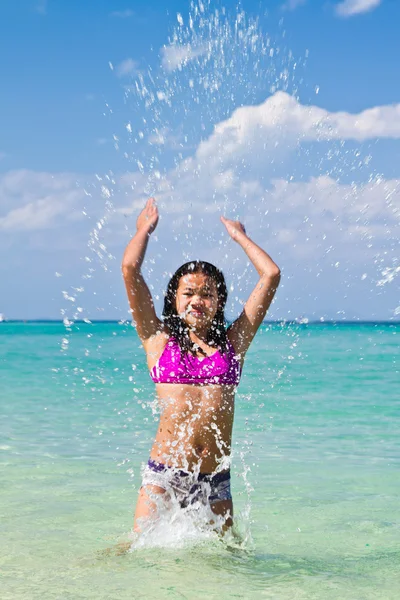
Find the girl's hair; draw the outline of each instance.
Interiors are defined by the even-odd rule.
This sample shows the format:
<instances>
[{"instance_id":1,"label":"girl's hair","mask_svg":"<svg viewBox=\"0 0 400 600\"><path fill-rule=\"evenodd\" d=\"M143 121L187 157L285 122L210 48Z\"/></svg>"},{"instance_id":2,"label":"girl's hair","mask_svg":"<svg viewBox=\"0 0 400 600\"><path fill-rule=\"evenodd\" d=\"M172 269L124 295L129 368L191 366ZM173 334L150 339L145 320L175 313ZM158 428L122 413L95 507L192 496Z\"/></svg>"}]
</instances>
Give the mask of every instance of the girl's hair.
<instances>
[{"instance_id":1,"label":"girl's hair","mask_svg":"<svg viewBox=\"0 0 400 600\"><path fill-rule=\"evenodd\" d=\"M176 304L176 295L181 277L188 274L201 273L213 278L216 284L219 303L218 309L214 317L207 335L207 344L219 347L222 351L227 351L227 338L226 334L224 310L227 299L227 289L223 273L216 266L204 261L191 261L181 266L170 279L165 296L163 312L164 322L171 336L176 339L183 353L196 353L195 347L189 335L189 327L177 313Z\"/></svg>"}]
</instances>

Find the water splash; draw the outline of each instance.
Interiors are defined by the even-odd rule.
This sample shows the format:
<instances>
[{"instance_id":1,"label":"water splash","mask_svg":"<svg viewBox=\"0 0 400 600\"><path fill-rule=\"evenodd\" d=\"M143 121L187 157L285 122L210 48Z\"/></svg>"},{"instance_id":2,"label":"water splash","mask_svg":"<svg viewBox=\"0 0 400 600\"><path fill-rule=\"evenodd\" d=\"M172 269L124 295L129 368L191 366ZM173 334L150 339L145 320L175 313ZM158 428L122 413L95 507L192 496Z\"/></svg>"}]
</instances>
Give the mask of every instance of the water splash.
<instances>
[{"instance_id":1,"label":"water splash","mask_svg":"<svg viewBox=\"0 0 400 600\"><path fill-rule=\"evenodd\" d=\"M215 543L222 544L226 547L244 550L250 549L252 541L250 532L248 515L240 514L232 528L225 530L225 517L216 515L211 509L209 504L200 501L196 501L183 507L176 495L167 493L165 498L163 494L150 494L151 500L155 505L156 517L139 519L140 533L131 532L130 536L131 542L130 551L146 548L185 548L199 546L204 544Z\"/></svg>"}]
</instances>

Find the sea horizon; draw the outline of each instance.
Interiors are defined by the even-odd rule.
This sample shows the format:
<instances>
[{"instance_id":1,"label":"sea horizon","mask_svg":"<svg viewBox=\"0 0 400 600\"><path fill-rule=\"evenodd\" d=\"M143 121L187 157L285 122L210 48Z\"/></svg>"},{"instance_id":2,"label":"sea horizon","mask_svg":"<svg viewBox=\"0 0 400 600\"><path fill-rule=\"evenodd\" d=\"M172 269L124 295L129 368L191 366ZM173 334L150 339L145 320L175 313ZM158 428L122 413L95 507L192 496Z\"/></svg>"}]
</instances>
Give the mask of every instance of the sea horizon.
<instances>
[{"instance_id":1,"label":"sea horizon","mask_svg":"<svg viewBox=\"0 0 400 600\"><path fill-rule=\"evenodd\" d=\"M283 324L312 325L325 325L329 324L342 325L357 324L355 325L370 324L400 324L400 319L381 320L377 319L370 319L372 320L362 319L359 320L355 319L342 319L338 320L332 319L322 319L313 320L306 318L294 319L287 319L265 320L261 324ZM106 323L127 324L131 322L129 319L85 319L72 320L68 320L70 324L85 324ZM3 318L0 323L57 323L61 324L64 323L64 319L48 319L44 318L32 319L11 319ZM227 323L232 323L234 319L227 319Z\"/></svg>"}]
</instances>

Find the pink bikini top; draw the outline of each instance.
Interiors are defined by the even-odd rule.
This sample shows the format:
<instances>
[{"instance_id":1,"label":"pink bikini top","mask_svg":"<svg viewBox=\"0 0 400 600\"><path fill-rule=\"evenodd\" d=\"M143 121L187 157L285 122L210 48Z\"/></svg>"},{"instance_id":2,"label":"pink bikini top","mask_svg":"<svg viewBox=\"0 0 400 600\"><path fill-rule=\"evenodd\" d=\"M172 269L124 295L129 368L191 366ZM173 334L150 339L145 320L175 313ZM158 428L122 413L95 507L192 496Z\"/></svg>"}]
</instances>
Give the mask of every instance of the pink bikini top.
<instances>
[{"instance_id":1,"label":"pink bikini top","mask_svg":"<svg viewBox=\"0 0 400 600\"><path fill-rule=\"evenodd\" d=\"M167 343L162 354L155 365L150 372L150 376L155 383L176 383L196 385L238 385L240 380L241 372L241 367L239 358L236 354L232 345L228 339L227 343L228 349L226 353L222 353L218 351L213 354L202 359L189 353L182 355L180 347L176 339L171 337Z\"/></svg>"}]
</instances>

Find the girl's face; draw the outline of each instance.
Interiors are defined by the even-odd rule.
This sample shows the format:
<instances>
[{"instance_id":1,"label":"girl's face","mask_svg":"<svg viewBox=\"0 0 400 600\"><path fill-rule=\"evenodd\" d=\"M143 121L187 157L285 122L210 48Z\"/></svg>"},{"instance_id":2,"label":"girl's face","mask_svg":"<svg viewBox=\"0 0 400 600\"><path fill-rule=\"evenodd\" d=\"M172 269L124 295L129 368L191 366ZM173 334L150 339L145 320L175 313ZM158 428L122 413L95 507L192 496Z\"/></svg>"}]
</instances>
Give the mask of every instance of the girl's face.
<instances>
[{"instance_id":1,"label":"girl's face","mask_svg":"<svg viewBox=\"0 0 400 600\"><path fill-rule=\"evenodd\" d=\"M198 330L208 329L211 325L213 319L218 309L219 302L216 283L213 278L202 273L195 273L182 276L179 282L176 295L176 308L179 315L187 324L191 329Z\"/></svg>"}]
</instances>

